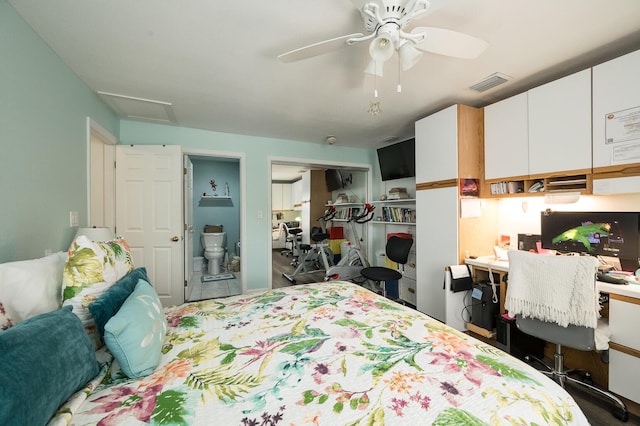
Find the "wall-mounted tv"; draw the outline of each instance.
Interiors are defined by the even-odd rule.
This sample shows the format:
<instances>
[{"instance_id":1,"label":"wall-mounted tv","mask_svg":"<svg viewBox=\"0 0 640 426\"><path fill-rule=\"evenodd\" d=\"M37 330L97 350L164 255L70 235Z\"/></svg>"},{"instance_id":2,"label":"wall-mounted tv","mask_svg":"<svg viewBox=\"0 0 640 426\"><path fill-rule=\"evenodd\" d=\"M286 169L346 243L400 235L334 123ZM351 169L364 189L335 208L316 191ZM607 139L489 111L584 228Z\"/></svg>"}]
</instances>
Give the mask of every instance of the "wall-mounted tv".
<instances>
[{"instance_id":1,"label":"wall-mounted tv","mask_svg":"<svg viewBox=\"0 0 640 426\"><path fill-rule=\"evenodd\" d=\"M640 255L640 213L636 212L541 212L541 242L543 248L558 250L562 252L575 252L587 254L614 257L619 259L623 269L634 271L638 268L638 259Z\"/></svg>"},{"instance_id":2,"label":"wall-mounted tv","mask_svg":"<svg viewBox=\"0 0 640 426\"><path fill-rule=\"evenodd\" d=\"M336 169L325 169L325 180L328 192L331 192L340 189L344 187L342 176L340 170Z\"/></svg>"},{"instance_id":3,"label":"wall-mounted tv","mask_svg":"<svg viewBox=\"0 0 640 426\"><path fill-rule=\"evenodd\" d=\"M415 177L415 139L410 139L405 141L377 149L377 153L381 174L382 181L385 181L411 177Z\"/></svg>"}]
</instances>

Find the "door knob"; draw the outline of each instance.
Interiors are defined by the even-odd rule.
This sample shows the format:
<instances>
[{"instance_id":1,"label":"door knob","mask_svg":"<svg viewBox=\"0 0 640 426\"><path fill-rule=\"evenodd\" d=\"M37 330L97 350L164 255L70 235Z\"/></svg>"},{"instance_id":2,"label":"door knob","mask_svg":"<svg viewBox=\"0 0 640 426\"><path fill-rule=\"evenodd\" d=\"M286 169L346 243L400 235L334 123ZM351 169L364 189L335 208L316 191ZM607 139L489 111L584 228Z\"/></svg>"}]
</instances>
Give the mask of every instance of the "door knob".
<instances>
[{"instance_id":1,"label":"door knob","mask_svg":"<svg viewBox=\"0 0 640 426\"><path fill-rule=\"evenodd\" d=\"M177 236L174 236L170 239L175 242L176 242L180 240L181 239Z\"/></svg>"}]
</instances>

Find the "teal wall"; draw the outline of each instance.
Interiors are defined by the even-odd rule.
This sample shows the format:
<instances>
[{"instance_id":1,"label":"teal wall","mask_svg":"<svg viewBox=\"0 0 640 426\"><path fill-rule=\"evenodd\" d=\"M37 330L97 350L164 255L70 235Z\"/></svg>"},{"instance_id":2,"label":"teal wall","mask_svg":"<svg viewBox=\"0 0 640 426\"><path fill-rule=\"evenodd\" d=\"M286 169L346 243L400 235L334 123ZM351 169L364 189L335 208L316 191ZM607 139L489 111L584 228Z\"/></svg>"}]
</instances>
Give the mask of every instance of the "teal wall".
<instances>
[{"instance_id":1,"label":"teal wall","mask_svg":"<svg viewBox=\"0 0 640 426\"><path fill-rule=\"evenodd\" d=\"M63 62L22 19L6 1L0 0L0 151L0 262L42 257L47 249L55 251L66 250L74 235L74 229L69 227L69 211L80 212L81 224L86 224L87 212L87 156L86 117L89 116L117 137L119 124L117 117Z\"/></svg>"},{"instance_id":2,"label":"teal wall","mask_svg":"<svg viewBox=\"0 0 640 426\"><path fill-rule=\"evenodd\" d=\"M86 117L91 117L125 144L177 144L189 149L239 153L245 159L246 211L245 225L248 256L242 261L249 289L265 288L271 268L265 255L270 249L270 214L268 200L271 179L267 158L271 156L299 160L355 163L376 165L375 150L305 143L278 139L230 134L178 127L119 120L116 116L63 62L33 31L5 0L0 0L0 82L2 90L0 96L0 196L2 202L0 221L0 262L42 257L46 250L66 250L76 231L69 226L69 211L79 211L82 226L87 222L87 140Z\"/></svg>"},{"instance_id":3,"label":"teal wall","mask_svg":"<svg viewBox=\"0 0 640 426\"><path fill-rule=\"evenodd\" d=\"M268 199L271 188L271 172L268 166L268 157L289 158L297 160L304 159L310 162L319 161L366 164L378 166L375 150L360 148L344 147L337 145L314 144L287 140L224 133L187 128L129 121L120 121L120 144L154 144L181 145L186 150L207 150L244 155L246 176L246 218L245 223L246 259L242 258L242 271L247 274L247 288L250 290L266 288L268 275L271 271L266 254L271 248L271 213L269 208Z\"/></svg>"}]
</instances>

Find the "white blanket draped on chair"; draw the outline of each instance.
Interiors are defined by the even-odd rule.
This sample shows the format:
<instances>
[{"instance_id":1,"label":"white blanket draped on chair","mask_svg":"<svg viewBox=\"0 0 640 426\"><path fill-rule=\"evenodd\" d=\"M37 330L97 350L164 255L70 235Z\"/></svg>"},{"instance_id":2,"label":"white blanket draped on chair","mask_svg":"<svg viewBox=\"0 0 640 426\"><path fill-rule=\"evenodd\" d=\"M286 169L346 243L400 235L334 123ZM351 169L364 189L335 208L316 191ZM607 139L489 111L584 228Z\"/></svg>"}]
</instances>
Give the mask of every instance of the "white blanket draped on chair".
<instances>
[{"instance_id":1,"label":"white blanket draped on chair","mask_svg":"<svg viewBox=\"0 0 640 426\"><path fill-rule=\"evenodd\" d=\"M597 328L599 315L599 297L595 284L595 278L598 262L596 258L589 256L550 256L535 254L523 251L509 251L509 281L504 305L511 316L520 315L558 324L565 327L570 324L592 328Z\"/></svg>"}]
</instances>

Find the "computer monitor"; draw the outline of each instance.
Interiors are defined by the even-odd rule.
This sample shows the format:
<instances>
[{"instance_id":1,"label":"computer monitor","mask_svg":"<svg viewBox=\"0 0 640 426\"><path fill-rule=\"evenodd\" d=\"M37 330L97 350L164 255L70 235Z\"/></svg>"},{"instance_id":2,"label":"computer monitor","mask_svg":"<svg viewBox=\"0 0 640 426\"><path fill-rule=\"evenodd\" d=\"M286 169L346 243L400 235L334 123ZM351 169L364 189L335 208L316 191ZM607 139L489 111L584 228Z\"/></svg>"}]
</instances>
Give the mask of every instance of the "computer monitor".
<instances>
[{"instance_id":1,"label":"computer monitor","mask_svg":"<svg viewBox=\"0 0 640 426\"><path fill-rule=\"evenodd\" d=\"M638 260L640 256L640 213L636 212L541 212L541 242L543 248L557 250L561 252L576 252L589 255L614 257L618 259L623 270L634 271L639 267Z\"/></svg>"}]
</instances>

